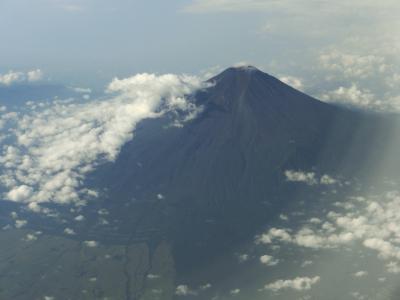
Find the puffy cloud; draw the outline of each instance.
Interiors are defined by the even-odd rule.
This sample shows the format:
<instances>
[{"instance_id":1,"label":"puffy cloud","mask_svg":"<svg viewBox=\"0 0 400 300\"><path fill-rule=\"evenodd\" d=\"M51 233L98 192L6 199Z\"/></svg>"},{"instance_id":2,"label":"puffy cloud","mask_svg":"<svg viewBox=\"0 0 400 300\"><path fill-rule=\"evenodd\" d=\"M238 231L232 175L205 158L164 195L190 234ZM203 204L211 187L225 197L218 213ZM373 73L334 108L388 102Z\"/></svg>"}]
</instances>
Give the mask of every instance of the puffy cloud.
<instances>
[{"instance_id":1,"label":"puffy cloud","mask_svg":"<svg viewBox=\"0 0 400 300\"><path fill-rule=\"evenodd\" d=\"M65 228L64 231L65 234L70 235L75 235L76 234L74 230L70 228Z\"/></svg>"},{"instance_id":2,"label":"puffy cloud","mask_svg":"<svg viewBox=\"0 0 400 300\"><path fill-rule=\"evenodd\" d=\"M307 172L298 171L289 170L285 171L285 174L287 181L296 182L301 182L311 185L317 184L317 181L315 177L315 173L313 172Z\"/></svg>"},{"instance_id":3,"label":"puffy cloud","mask_svg":"<svg viewBox=\"0 0 400 300\"><path fill-rule=\"evenodd\" d=\"M256 237L256 243L261 244L271 244L275 239L285 242L291 242L292 238L288 230L284 229L271 228L268 232Z\"/></svg>"},{"instance_id":4,"label":"puffy cloud","mask_svg":"<svg viewBox=\"0 0 400 300\"><path fill-rule=\"evenodd\" d=\"M355 276L353 277L358 277L358 278L367 276L368 274L368 272L364 271L359 271L353 274Z\"/></svg>"},{"instance_id":5,"label":"puffy cloud","mask_svg":"<svg viewBox=\"0 0 400 300\"><path fill-rule=\"evenodd\" d=\"M378 258L387 262L386 267L389 273L397 273L400 259L400 217L396 212L400 210L400 195L396 192L390 192L379 196L381 201L377 202L377 195L370 198L360 197L349 197L344 205L332 204L341 210L337 211L329 211L324 218L311 218L306 221L302 221L302 225L297 230L281 228L271 228L264 233L256 237L256 244L277 245L284 243L316 250L340 248L341 247L348 247L352 245L357 245L376 252ZM354 273L355 276L362 275L362 273Z\"/></svg>"},{"instance_id":6,"label":"puffy cloud","mask_svg":"<svg viewBox=\"0 0 400 300\"><path fill-rule=\"evenodd\" d=\"M29 201L29 197L32 195L33 189L30 187L25 185L21 185L21 186L16 187L11 190L7 193L7 199L17 202L25 201Z\"/></svg>"},{"instance_id":7,"label":"puffy cloud","mask_svg":"<svg viewBox=\"0 0 400 300\"><path fill-rule=\"evenodd\" d=\"M37 70L32 70L25 73L26 72L9 71L8 73L0 74L0 85L4 85L9 86L16 83L23 82L33 82L38 81L43 79L43 72L39 69L35 69Z\"/></svg>"},{"instance_id":8,"label":"puffy cloud","mask_svg":"<svg viewBox=\"0 0 400 300\"><path fill-rule=\"evenodd\" d=\"M320 178L320 183L322 184L329 185L337 183L337 180L326 174L324 175Z\"/></svg>"},{"instance_id":9,"label":"puffy cloud","mask_svg":"<svg viewBox=\"0 0 400 300\"><path fill-rule=\"evenodd\" d=\"M278 280L272 283L265 285L264 288L266 290L270 290L274 292L279 292L277 291L289 289L300 291L310 290L311 289L313 285L317 284L320 280L320 276L316 276L314 277L297 277L293 279Z\"/></svg>"},{"instance_id":10,"label":"puffy cloud","mask_svg":"<svg viewBox=\"0 0 400 300\"><path fill-rule=\"evenodd\" d=\"M81 184L86 175L102 162L115 160L122 146L133 137L136 125L142 120L148 118L156 118L173 111L179 111L184 113L179 125L195 117L200 109L184 97L206 86L199 78L184 75L180 76L169 74L159 76L152 74L140 74L126 79L114 79L107 88L109 99L85 102L56 100L39 108L33 107L25 113L21 112L15 120L16 124L13 132L16 142L12 144L5 144L0 155L0 163L5 167L0 181L7 189L6 198L13 201L25 203L35 211L40 211L40 205L51 202L65 204L85 205L86 201L95 198L96 195L84 189Z\"/></svg>"},{"instance_id":11,"label":"puffy cloud","mask_svg":"<svg viewBox=\"0 0 400 300\"><path fill-rule=\"evenodd\" d=\"M392 261L387 264L386 265L387 271L390 273L396 274L400 273L400 266L398 262Z\"/></svg>"},{"instance_id":12,"label":"puffy cloud","mask_svg":"<svg viewBox=\"0 0 400 300\"><path fill-rule=\"evenodd\" d=\"M100 244L96 241L84 241L83 244L88 247L90 248L94 248L98 246Z\"/></svg>"},{"instance_id":13,"label":"puffy cloud","mask_svg":"<svg viewBox=\"0 0 400 300\"><path fill-rule=\"evenodd\" d=\"M179 285L176 287L175 294L179 296L197 295L197 292L194 291L189 288L189 286L185 285Z\"/></svg>"},{"instance_id":14,"label":"puffy cloud","mask_svg":"<svg viewBox=\"0 0 400 300\"><path fill-rule=\"evenodd\" d=\"M24 239L24 240L30 242L28 241L33 241L37 240L37 236L33 234L27 234Z\"/></svg>"},{"instance_id":15,"label":"puffy cloud","mask_svg":"<svg viewBox=\"0 0 400 300\"><path fill-rule=\"evenodd\" d=\"M43 74L42 70L38 69L34 70L32 70L27 72L26 74L27 78L28 81L31 82L39 81L43 79Z\"/></svg>"},{"instance_id":16,"label":"puffy cloud","mask_svg":"<svg viewBox=\"0 0 400 300\"><path fill-rule=\"evenodd\" d=\"M380 110L384 104L383 102L377 99L375 95L370 92L372 91L366 90L362 90L355 84L353 84L349 87L345 87L341 86L334 90L322 95L321 99L328 102L332 102L352 106L363 108L375 108Z\"/></svg>"},{"instance_id":17,"label":"puffy cloud","mask_svg":"<svg viewBox=\"0 0 400 300\"><path fill-rule=\"evenodd\" d=\"M304 86L302 80L299 78L292 76L283 76L279 78L281 81L292 87L301 91L303 91Z\"/></svg>"},{"instance_id":18,"label":"puffy cloud","mask_svg":"<svg viewBox=\"0 0 400 300\"><path fill-rule=\"evenodd\" d=\"M321 63L322 67L328 70L338 72L343 76L350 79L357 78L366 78L370 76L375 75L375 73L384 73L388 67L384 57L378 55L370 54L363 55L359 54L342 52L337 50L333 50L331 51L322 53L319 58Z\"/></svg>"},{"instance_id":19,"label":"puffy cloud","mask_svg":"<svg viewBox=\"0 0 400 300\"><path fill-rule=\"evenodd\" d=\"M85 217L83 215L79 215L77 216L73 219L79 222L80 222L85 220Z\"/></svg>"},{"instance_id":20,"label":"puffy cloud","mask_svg":"<svg viewBox=\"0 0 400 300\"><path fill-rule=\"evenodd\" d=\"M197 289L193 289L187 285L178 285L175 290L175 294L178 296L197 296L203 292L208 290L213 286L209 283L204 283L206 284L200 285Z\"/></svg>"},{"instance_id":21,"label":"puffy cloud","mask_svg":"<svg viewBox=\"0 0 400 300\"><path fill-rule=\"evenodd\" d=\"M19 229L27 225L28 222L26 220L22 220L18 219L19 220L15 220L15 227Z\"/></svg>"},{"instance_id":22,"label":"puffy cloud","mask_svg":"<svg viewBox=\"0 0 400 300\"><path fill-rule=\"evenodd\" d=\"M264 255L260 257L260 262L265 265L268 266L274 266L278 264L279 262L279 260L269 255Z\"/></svg>"},{"instance_id":23,"label":"puffy cloud","mask_svg":"<svg viewBox=\"0 0 400 300\"><path fill-rule=\"evenodd\" d=\"M14 83L22 81L24 77L24 75L22 72L18 72L10 71L8 73L4 74L0 74L0 84L6 85L10 85Z\"/></svg>"}]
</instances>

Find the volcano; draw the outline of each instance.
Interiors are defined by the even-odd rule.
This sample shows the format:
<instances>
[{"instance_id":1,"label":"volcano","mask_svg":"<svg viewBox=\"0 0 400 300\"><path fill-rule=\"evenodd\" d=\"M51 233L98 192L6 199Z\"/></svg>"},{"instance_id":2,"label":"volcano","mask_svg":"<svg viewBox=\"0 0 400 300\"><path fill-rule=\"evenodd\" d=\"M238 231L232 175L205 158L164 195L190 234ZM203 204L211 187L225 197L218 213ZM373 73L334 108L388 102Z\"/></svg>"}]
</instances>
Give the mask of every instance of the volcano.
<instances>
[{"instance_id":1,"label":"volcano","mask_svg":"<svg viewBox=\"0 0 400 300\"><path fill-rule=\"evenodd\" d=\"M291 206L306 193L301 185L289 184L285 175L285 170L299 170L336 176L361 176L373 167L379 156L379 144L384 142L385 137L380 134L385 126L379 117L367 115L324 103L298 91L252 66L227 69L220 74L208 80L209 87L190 96L195 104L202 108L202 113L196 118L179 127L171 125L171 115L161 119L144 121L136 131L134 139L125 145L116 161L105 165L91 176L88 183L96 188L106 190L102 207L106 207L113 216L118 216L121 233L130 240L144 237L155 244L165 239L173 243L178 270L188 271L211 260L245 240L252 239L257 231Z\"/></svg>"}]
</instances>

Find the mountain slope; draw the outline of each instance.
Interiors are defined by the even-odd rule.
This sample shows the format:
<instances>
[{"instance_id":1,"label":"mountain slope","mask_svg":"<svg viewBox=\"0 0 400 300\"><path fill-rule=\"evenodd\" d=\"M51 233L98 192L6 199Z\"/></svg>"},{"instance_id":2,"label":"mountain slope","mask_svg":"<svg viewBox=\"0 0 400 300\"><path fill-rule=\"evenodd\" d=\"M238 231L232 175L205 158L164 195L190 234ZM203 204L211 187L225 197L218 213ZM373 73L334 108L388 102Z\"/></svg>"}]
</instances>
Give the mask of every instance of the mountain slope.
<instances>
[{"instance_id":1,"label":"mountain slope","mask_svg":"<svg viewBox=\"0 0 400 300\"><path fill-rule=\"evenodd\" d=\"M252 67L230 68L210 80L212 86L193 95L193 100L204 109L201 115L181 127L173 127L169 118L144 122L136 132L134 139L124 146L116 162L104 166L91 177L90 183L97 187L107 187L103 205L120 221L120 231L133 238L144 235L154 242L161 239L166 239L175 245L178 269L189 270L219 255L244 240L251 239L260 228L304 196L299 186L288 184L284 174L285 170L302 170L337 176L358 176L373 167L379 156L378 145L386 139L381 134L385 125L378 117L365 115L340 108L321 102L286 85L275 78Z\"/></svg>"}]
</instances>

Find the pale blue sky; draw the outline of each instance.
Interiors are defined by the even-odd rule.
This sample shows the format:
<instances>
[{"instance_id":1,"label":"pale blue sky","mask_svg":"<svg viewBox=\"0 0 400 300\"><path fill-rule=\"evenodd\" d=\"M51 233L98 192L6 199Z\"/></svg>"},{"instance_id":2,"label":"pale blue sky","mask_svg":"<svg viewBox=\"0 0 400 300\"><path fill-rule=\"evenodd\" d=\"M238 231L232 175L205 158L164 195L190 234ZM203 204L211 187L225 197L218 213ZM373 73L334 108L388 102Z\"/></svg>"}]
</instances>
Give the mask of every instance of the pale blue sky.
<instances>
[{"instance_id":1,"label":"pale blue sky","mask_svg":"<svg viewBox=\"0 0 400 300\"><path fill-rule=\"evenodd\" d=\"M10 70L19 71L41 69L47 78L68 84L84 86L103 86L115 76L124 77L140 72L173 73L197 73L245 61L251 63L276 76L287 76L290 80L299 79L303 89L321 97L335 97L339 88L344 86L346 94L359 91L367 99L397 96L397 81L400 76L398 60L400 45L398 36L400 4L394 0L339 0L334 2L323 0L120 0L1 0L0 5L0 75Z\"/></svg>"}]
</instances>

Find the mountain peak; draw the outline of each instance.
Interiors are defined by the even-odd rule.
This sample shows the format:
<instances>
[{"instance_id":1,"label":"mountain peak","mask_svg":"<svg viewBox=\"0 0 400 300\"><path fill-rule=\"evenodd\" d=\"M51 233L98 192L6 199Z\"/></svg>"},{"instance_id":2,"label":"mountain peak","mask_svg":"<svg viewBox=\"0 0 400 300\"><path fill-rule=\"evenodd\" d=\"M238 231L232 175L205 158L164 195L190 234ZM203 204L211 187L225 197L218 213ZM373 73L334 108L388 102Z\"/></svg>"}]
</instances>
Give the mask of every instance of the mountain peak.
<instances>
[{"instance_id":1,"label":"mountain peak","mask_svg":"<svg viewBox=\"0 0 400 300\"><path fill-rule=\"evenodd\" d=\"M243 111L243 109L260 112L273 111L286 112L296 109L301 111L307 108L312 109L316 106L320 107L326 105L315 99L302 93L282 82L278 79L266 73L251 65L241 65L228 68L207 82L213 83L212 94L213 96L209 98L210 102L228 111Z\"/></svg>"},{"instance_id":2,"label":"mountain peak","mask_svg":"<svg viewBox=\"0 0 400 300\"><path fill-rule=\"evenodd\" d=\"M235 74L251 75L258 74L266 74L259 69L251 65L236 65L228 68L221 72L220 75ZM218 74L217 78L219 76Z\"/></svg>"},{"instance_id":3,"label":"mountain peak","mask_svg":"<svg viewBox=\"0 0 400 300\"><path fill-rule=\"evenodd\" d=\"M235 65L230 68L235 69L237 69L238 70L251 72L254 71L260 71L259 69L254 66L245 64L238 64L240 65Z\"/></svg>"}]
</instances>

